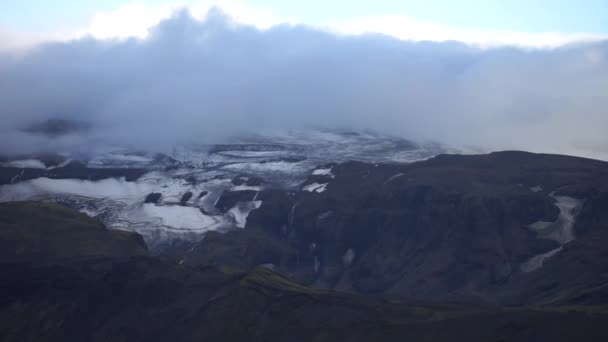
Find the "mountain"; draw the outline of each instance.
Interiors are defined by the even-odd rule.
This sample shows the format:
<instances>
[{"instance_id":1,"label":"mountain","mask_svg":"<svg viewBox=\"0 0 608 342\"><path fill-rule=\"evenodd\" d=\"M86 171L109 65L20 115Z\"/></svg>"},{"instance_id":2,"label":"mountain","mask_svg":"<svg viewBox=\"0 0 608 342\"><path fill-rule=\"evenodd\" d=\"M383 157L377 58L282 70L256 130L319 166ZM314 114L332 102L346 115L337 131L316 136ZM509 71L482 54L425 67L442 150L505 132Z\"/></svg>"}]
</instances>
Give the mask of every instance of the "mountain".
<instances>
[{"instance_id":1,"label":"mountain","mask_svg":"<svg viewBox=\"0 0 608 342\"><path fill-rule=\"evenodd\" d=\"M3 275L0 309L0 339L9 341L40 340L244 340L506 340L606 340L603 328L608 312L608 162L568 156L509 151L475 155L447 154L443 147L354 132L311 132L270 138L258 136L227 144L177 147L169 154L100 147L98 152L84 156L76 154L4 156L0 168L0 271Z\"/></svg>"},{"instance_id":2,"label":"mountain","mask_svg":"<svg viewBox=\"0 0 608 342\"><path fill-rule=\"evenodd\" d=\"M2 246L0 310L0 340L5 341L189 341L213 340L232 341L336 341L392 341L396 340L455 341L487 340L506 341L569 341L581 337L588 341L604 341L608 336L605 326L608 321L606 309L586 306L505 309L487 304L454 301L442 303L370 296L306 287L261 266L244 273L227 267L205 266L191 267L148 255L137 234L106 230L99 222L82 214L57 205L34 202L0 203L0 242Z\"/></svg>"},{"instance_id":3,"label":"mountain","mask_svg":"<svg viewBox=\"0 0 608 342\"><path fill-rule=\"evenodd\" d=\"M42 154L0 156L0 202L26 200L42 200L62 203L100 219L110 228L137 232L142 235L152 251L160 251L175 243L182 245L199 241L210 231L227 231L244 227L248 214L258 205L252 198L263 188L295 189L318 165L354 160L366 162L409 162L427 158L443 151L441 146L434 144L419 145L405 139L362 132L343 132L304 130L269 136L256 135L238 138L223 144L208 145L196 144L175 146L170 154L135 150L123 147L100 145L93 151L68 152L56 155ZM250 191L249 196L240 193L231 198L229 194L244 190ZM221 197L220 208L215 207Z\"/></svg>"},{"instance_id":4,"label":"mountain","mask_svg":"<svg viewBox=\"0 0 608 342\"><path fill-rule=\"evenodd\" d=\"M263 204L249 215L246 228L223 234L212 232L179 257L186 265L225 264L246 270L261 264L267 264L307 285L373 294L383 293L418 298L435 298L472 297L485 302L513 305L532 304L606 304L608 280L608 205L608 163L583 158L512 151L480 155L443 155L410 164L381 164L354 162L318 167L301 185L299 190L265 189L257 197Z\"/></svg>"}]
</instances>

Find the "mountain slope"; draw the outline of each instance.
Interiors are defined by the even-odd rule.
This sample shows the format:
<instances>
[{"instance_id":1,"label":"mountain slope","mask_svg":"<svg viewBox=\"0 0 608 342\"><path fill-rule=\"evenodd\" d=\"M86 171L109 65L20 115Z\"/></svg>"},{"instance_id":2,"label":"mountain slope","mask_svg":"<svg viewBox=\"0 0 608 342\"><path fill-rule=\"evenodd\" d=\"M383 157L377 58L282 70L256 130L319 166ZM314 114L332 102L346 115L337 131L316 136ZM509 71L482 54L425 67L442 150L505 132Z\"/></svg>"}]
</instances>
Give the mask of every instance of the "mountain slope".
<instances>
[{"instance_id":1,"label":"mountain slope","mask_svg":"<svg viewBox=\"0 0 608 342\"><path fill-rule=\"evenodd\" d=\"M52 262L64 259L101 256L126 257L144 255L148 252L146 246L139 235L122 231L106 229L99 221L91 218L86 215L55 204L36 202L10 202L0 204L0 260L5 263L10 262L28 262L33 260L37 262Z\"/></svg>"},{"instance_id":2,"label":"mountain slope","mask_svg":"<svg viewBox=\"0 0 608 342\"><path fill-rule=\"evenodd\" d=\"M250 214L245 230L204 240L184 256L184 262L191 265L213 259L218 263L231 263L237 268L251 259L250 267L260 263L273 264L279 271L292 275L304 283L322 287L348 289L365 293L392 293L419 298L440 298L474 296L487 301L514 304L564 302L564 292L579 292L582 284L573 284L583 268L588 277L584 284L604 291L608 221L608 163L583 158L515 152L501 152L487 155L442 155L425 161L408 164L374 164L354 162L317 168L301 187L302 191L267 190L260 193L261 207ZM274 242L265 244L271 251L252 248L233 249L225 246L245 245L261 236ZM239 263L230 261L237 252Z\"/></svg>"},{"instance_id":3,"label":"mountain slope","mask_svg":"<svg viewBox=\"0 0 608 342\"><path fill-rule=\"evenodd\" d=\"M19 228L19 240L30 245L48 244L48 255L65 250L64 255L50 263L36 251L25 250L17 261L2 259L0 270L2 274L0 301L0 340L5 341L185 341L217 340L228 341L333 341L337 340L362 341L424 340L429 341L467 341L474 340L535 341L539 340L568 341L583 336L588 341L602 341L608 338L608 332L604 329L608 316L603 309L582 307L568 311L561 308L531 309L502 309L498 307L460 302L439 303L379 298L305 287L265 268L256 268L247 273L231 271L224 267L185 267L169 261L143 255L139 244L124 246L119 250L108 250L103 245L116 242L110 232L98 234L98 227L80 214L59 207L25 202L10 204L10 212L3 206L2 217L5 222L8 216ZM37 229L48 219L57 223L64 221L63 234L38 234ZM81 231L94 232L100 249L82 251L78 245L94 235L84 235ZM6 255L15 255L19 246L6 244ZM55 240L71 239L68 245L58 245ZM0 231L16 229L3 224ZM136 255L125 259L126 254Z\"/></svg>"}]
</instances>

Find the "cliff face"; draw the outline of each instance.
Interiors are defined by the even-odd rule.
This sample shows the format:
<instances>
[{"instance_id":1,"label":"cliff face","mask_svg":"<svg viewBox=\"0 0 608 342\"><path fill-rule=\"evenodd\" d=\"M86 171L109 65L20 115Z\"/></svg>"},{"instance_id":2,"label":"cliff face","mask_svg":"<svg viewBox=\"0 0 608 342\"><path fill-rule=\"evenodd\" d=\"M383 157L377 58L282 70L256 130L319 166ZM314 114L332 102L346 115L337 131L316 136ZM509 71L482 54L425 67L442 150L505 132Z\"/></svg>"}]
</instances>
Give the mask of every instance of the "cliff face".
<instances>
[{"instance_id":1,"label":"cliff face","mask_svg":"<svg viewBox=\"0 0 608 342\"><path fill-rule=\"evenodd\" d=\"M184 262L191 265L213 262L245 268L260 264L271 264L279 271L292 276L304 283L324 287L353 290L364 293L392 293L421 298L437 298L467 295L505 303L541 303L565 300L562 296L573 291L571 281L577 278L576 266L561 265L591 264L588 284L602 281L597 274L605 271L605 262L599 261L605 250L606 242L608 226L608 163L573 157L515 152L503 152L474 156L442 155L426 161L405 165L368 164L354 162L328 166L313 174L302 186L303 191L265 190L256 198L264 204L249 215L246 229L225 235L211 234L184 257ZM551 273L549 285L539 274Z\"/></svg>"}]
</instances>

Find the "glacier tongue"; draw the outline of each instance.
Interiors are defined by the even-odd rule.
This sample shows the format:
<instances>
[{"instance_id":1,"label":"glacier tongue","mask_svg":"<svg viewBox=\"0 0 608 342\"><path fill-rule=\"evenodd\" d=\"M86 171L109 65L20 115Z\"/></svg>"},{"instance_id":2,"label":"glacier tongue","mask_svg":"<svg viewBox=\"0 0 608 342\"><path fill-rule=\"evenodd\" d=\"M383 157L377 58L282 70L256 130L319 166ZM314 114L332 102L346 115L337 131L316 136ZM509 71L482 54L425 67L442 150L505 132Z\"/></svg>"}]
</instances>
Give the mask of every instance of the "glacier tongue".
<instances>
[{"instance_id":1,"label":"glacier tongue","mask_svg":"<svg viewBox=\"0 0 608 342\"><path fill-rule=\"evenodd\" d=\"M142 235L151 247L168 239L198 240L208 231L234 227L245 227L247 214L261 205L261 200L250 203L240 203L225 214L215 212L212 202L225 190L234 189L253 189L260 190L261 186L251 187L243 185L235 186L229 178L217 178L194 184L188 182L169 173L154 171L143 176L135 182L129 182L124 179L111 178L95 181L71 179L60 179L38 178L17 183L0 186L0 202L26 200L49 200L67 204L80 210L88 215L99 217L109 228L136 231ZM153 192L162 193L162 205L143 203L146 196ZM180 198L189 191L197 194L191 206L180 205ZM198 195L205 191L210 194L198 199Z\"/></svg>"}]
</instances>

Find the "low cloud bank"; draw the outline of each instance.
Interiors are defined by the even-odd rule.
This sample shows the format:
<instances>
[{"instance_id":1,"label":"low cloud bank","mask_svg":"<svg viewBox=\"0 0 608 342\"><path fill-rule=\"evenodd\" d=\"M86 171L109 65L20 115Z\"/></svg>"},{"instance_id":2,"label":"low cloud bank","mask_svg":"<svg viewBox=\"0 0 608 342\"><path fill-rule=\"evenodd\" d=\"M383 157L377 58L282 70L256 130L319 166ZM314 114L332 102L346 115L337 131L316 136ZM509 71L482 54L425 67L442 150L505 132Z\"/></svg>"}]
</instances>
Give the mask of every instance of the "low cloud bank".
<instances>
[{"instance_id":1,"label":"low cloud bank","mask_svg":"<svg viewBox=\"0 0 608 342\"><path fill-rule=\"evenodd\" d=\"M266 30L238 24L219 11L212 9L204 20L196 20L186 12L180 12L153 28L146 39L116 40L81 39L74 41L41 45L24 54L0 56L0 109L2 142L0 153L20 153L45 150L87 149L107 143L127 145L150 150L167 150L177 142L191 141L213 143L240 134L306 127L370 130L396 135L419 141L437 141L450 145L468 145L488 149L513 149L576 154L608 159L608 42L571 45L553 49L524 50L512 48L480 49L455 42L406 42L379 35L338 35L303 26L276 26ZM66 119L85 123L89 129L57 137L28 133L23 130L48 119Z\"/></svg>"}]
</instances>

